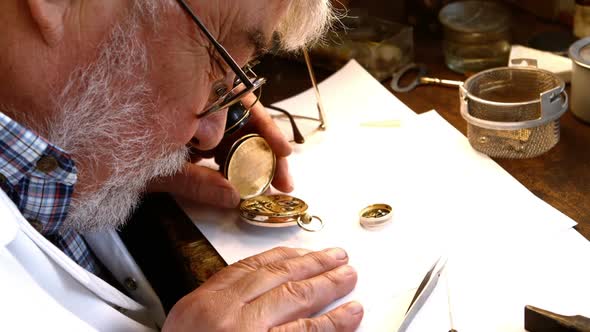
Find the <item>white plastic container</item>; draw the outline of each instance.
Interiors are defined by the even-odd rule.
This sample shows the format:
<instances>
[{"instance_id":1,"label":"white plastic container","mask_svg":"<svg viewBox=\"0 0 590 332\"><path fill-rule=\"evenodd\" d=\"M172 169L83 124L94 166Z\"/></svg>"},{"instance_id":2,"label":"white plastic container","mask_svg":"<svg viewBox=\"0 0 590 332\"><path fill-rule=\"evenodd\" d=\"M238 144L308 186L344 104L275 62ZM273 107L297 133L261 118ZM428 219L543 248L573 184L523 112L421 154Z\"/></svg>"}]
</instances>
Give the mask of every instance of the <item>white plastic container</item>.
<instances>
[{"instance_id":1,"label":"white plastic container","mask_svg":"<svg viewBox=\"0 0 590 332\"><path fill-rule=\"evenodd\" d=\"M579 40L572 45L569 50L569 55L573 62L572 69L571 94L571 103L570 107L573 114L578 118L590 124L590 37Z\"/></svg>"}]
</instances>

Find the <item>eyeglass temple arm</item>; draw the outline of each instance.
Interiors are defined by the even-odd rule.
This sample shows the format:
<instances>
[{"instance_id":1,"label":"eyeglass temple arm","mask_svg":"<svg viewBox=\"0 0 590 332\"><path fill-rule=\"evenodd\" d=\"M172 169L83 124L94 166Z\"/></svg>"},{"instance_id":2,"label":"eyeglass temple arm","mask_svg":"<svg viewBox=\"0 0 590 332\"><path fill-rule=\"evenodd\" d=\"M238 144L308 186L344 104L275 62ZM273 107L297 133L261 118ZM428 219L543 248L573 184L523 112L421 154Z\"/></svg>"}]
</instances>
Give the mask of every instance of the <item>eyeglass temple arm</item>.
<instances>
[{"instance_id":1,"label":"eyeglass temple arm","mask_svg":"<svg viewBox=\"0 0 590 332\"><path fill-rule=\"evenodd\" d=\"M325 130L327 126L325 113L322 102L319 89L312 66L310 57L307 50L304 47L303 52L305 61L309 74L316 96L317 103L317 107L319 112L320 124L320 129Z\"/></svg>"},{"instance_id":2,"label":"eyeglass temple arm","mask_svg":"<svg viewBox=\"0 0 590 332\"><path fill-rule=\"evenodd\" d=\"M297 126L295 121L292 115L287 111L281 108L280 108L273 106L265 106L265 107L282 113L286 115L288 118L290 122L292 128L293 136L293 140L298 144L303 144L305 141L304 137Z\"/></svg>"},{"instance_id":3,"label":"eyeglass temple arm","mask_svg":"<svg viewBox=\"0 0 590 332\"><path fill-rule=\"evenodd\" d=\"M239 78L246 86L248 88L252 88L253 85L246 75L225 49L212 35L184 0L177 0L181 6L182 6L192 19L198 26L220 54L225 61L229 65Z\"/></svg>"}]
</instances>

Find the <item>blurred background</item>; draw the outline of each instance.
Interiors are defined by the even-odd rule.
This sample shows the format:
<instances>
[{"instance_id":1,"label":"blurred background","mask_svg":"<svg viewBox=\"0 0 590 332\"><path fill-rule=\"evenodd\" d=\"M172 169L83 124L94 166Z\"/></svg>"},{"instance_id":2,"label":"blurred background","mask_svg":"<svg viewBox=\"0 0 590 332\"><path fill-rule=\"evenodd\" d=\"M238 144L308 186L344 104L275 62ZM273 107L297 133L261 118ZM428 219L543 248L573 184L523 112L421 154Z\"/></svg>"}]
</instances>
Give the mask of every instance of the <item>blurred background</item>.
<instances>
[{"instance_id":1,"label":"blurred background","mask_svg":"<svg viewBox=\"0 0 590 332\"><path fill-rule=\"evenodd\" d=\"M313 65L318 70L320 79L326 76L322 70L331 73L339 69L351 59L355 59L377 79L384 83L399 69L412 62L427 63L444 63L449 70L462 75L453 78L462 79L481 70L507 65L512 45L519 45L568 57L568 49L576 40L590 36L590 0L488 0L478 1L426 0L332 0L334 7L338 8L343 18L341 23L336 25L323 41L311 49ZM268 74L280 72L283 62L271 67ZM285 58L302 60L301 56L280 55ZM455 8L444 15L440 11L451 7ZM470 8L463 4L471 2ZM481 6L487 2L494 5Z\"/></svg>"},{"instance_id":2,"label":"blurred background","mask_svg":"<svg viewBox=\"0 0 590 332\"><path fill-rule=\"evenodd\" d=\"M440 32L440 25L438 22L438 13L443 6L453 1L447 0L338 0L333 1L335 7L342 8L361 8L366 9L369 15L374 16L393 21L406 23L415 27L416 31L429 32ZM586 6L590 5L590 1L578 0L509 0L500 1L496 2L504 2L515 6L533 14L540 18L555 22L559 22L565 25L572 26L576 5Z\"/></svg>"}]
</instances>

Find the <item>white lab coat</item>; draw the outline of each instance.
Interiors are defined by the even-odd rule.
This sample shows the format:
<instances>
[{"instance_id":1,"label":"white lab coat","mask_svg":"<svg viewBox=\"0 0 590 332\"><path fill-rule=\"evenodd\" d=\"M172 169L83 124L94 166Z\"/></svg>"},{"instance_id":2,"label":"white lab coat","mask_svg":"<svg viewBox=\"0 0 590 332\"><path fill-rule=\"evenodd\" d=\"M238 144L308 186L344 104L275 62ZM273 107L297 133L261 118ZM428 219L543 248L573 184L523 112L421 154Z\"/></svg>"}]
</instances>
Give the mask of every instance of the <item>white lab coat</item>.
<instances>
[{"instance_id":1,"label":"white lab coat","mask_svg":"<svg viewBox=\"0 0 590 332\"><path fill-rule=\"evenodd\" d=\"M126 278L133 278L137 288L129 291L134 300L78 265L36 231L24 218L10 199L0 189L0 331L153 331L163 324L164 314L158 298L115 232L106 232L85 237L87 242L101 261L123 285Z\"/></svg>"}]
</instances>

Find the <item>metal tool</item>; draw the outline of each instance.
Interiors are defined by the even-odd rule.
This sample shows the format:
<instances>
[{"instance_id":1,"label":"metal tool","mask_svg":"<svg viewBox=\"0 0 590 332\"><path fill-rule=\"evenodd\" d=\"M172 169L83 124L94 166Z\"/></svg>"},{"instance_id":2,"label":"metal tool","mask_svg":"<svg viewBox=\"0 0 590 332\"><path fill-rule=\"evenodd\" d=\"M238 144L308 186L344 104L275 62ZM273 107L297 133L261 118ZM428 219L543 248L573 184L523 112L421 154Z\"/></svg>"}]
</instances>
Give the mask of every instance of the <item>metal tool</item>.
<instances>
[{"instance_id":1,"label":"metal tool","mask_svg":"<svg viewBox=\"0 0 590 332\"><path fill-rule=\"evenodd\" d=\"M579 315L575 316L567 316L561 315L545 310L533 306L527 305L525 308L525 330L532 332L586 332L590 331L590 318L584 317Z\"/></svg>"},{"instance_id":2,"label":"metal tool","mask_svg":"<svg viewBox=\"0 0 590 332\"><path fill-rule=\"evenodd\" d=\"M400 326L397 331L402 332L406 331L413 319L426 301L436 286L440 276L446 264L447 260L446 258L440 257L426 274L418 288L412 300ZM451 326L451 330L454 331L454 330Z\"/></svg>"},{"instance_id":3,"label":"metal tool","mask_svg":"<svg viewBox=\"0 0 590 332\"><path fill-rule=\"evenodd\" d=\"M391 87L394 91L399 92L408 92L420 85L434 84L439 85L450 87L457 87L461 86L464 82L459 81L435 78L430 77L426 77L427 71L426 66L422 64L410 63L394 73L393 78L391 83ZM399 85L402 78L411 71L417 71L415 78L407 85L403 86Z\"/></svg>"}]
</instances>

